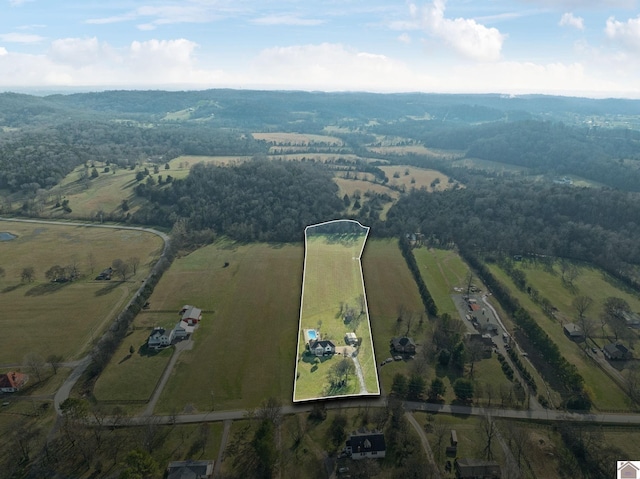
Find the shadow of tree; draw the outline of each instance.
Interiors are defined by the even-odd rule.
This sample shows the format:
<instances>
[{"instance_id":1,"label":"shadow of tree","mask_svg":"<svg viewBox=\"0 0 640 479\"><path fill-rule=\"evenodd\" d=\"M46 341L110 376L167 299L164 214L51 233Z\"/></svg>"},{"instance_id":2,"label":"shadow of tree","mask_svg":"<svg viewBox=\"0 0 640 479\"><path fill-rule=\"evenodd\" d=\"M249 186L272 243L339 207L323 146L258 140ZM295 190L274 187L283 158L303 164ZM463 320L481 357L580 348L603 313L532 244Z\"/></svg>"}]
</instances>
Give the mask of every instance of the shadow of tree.
<instances>
[{"instance_id":1,"label":"shadow of tree","mask_svg":"<svg viewBox=\"0 0 640 479\"><path fill-rule=\"evenodd\" d=\"M2 292L5 293L11 292L25 285L23 284L25 283L18 283L12 286L9 286L3 289Z\"/></svg>"},{"instance_id":2,"label":"shadow of tree","mask_svg":"<svg viewBox=\"0 0 640 479\"><path fill-rule=\"evenodd\" d=\"M45 283L37 285L25 292L25 296L38 296L55 293L60 290L72 283L70 282L66 282L62 283Z\"/></svg>"},{"instance_id":3,"label":"shadow of tree","mask_svg":"<svg viewBox=\"0 0 640 479\"><path fill-rule=\"evenodd\" d=\"M108 284L94 293L95 296L102 296L106 295L110 293L119 286L120 286L121 282L117 281L113 282L113 281Z\"/></svg>"}]
</instances>

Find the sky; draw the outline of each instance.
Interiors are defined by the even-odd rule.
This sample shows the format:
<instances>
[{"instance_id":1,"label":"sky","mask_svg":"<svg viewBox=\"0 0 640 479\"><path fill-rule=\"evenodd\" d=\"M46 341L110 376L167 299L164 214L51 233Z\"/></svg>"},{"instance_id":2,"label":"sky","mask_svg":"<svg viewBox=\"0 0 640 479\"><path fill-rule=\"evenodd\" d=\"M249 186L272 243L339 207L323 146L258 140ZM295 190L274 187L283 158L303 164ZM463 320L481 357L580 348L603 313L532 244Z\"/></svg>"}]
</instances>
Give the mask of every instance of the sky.
<instances>
[{"instance_id":1,"label":"sky","mask_svg":"<svg viewBox=\"0 0 640 479\"><path fill-rule=\"evenodd\" d=\"M119 89L199 89L214 88L394 92L499 93L509 94L539 93L575 96L640 98L640 0L442 0L420 1L343 0L0 0L0 90Z\"/></svg>"}]
</instances>

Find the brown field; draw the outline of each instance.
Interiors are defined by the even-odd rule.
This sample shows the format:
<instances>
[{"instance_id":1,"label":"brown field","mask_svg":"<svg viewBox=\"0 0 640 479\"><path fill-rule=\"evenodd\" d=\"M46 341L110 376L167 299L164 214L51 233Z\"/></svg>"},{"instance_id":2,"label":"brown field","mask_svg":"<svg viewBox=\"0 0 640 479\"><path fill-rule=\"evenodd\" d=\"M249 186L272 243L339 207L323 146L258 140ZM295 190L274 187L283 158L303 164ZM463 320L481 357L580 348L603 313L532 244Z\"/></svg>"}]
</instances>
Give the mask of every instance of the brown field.
<instances>
[{"instance_id":1,"label":"brown field","mask_svg":"<svg viewBox=\"0 0 640 479\"><path fill-rule=\"evenodd\" d=\"M25 354L35 352L45 357L51 354L59 354L68 359L78 358L117 314L139 285L161 253L163 242L158 236L145 232L46 224L33 224L2 221L0 229L18 235L17 239L0 243L0 265L5 269L5 276L0 279L0 300L3 305L0 323L3 333L4 345L0 352L0 364L21 362ZM94 281L94 276L118 258L125 260L135 256L141 259L137 274L124 283L115 278L111 281ZM71 283L50 283L43 274L54 264L65 266L76 261L82 278ZM35 269L35 280L30 283L21 281L22 269L30 266ZM89 258L93 254L93 271Z\"/></svg>"},{"instance_id":2,"label":"brown field","mask_svg":"<svg viewBox=\"0 0 640 479\"><path fill-rule=\"evenodd\" d=\"M258 132L251 135L257 140L262 140L277 145L308 146L322 144L330 146L343 146L343 141L336 137L311 134L289 133L282 132L266 133L260 133Z\"/></svg>"},{"instance_id":3,"label":"brown field","mask_svg":"<svg viewBox=\"0 0 640 479\"><path fill-rule=\"evenodd\" d=\"M338 185L339 189L338 195L342 198L346 194L352 197L357 190L362 194L368 191L381 194L387 194L396 200L399 196L399 193L381 184L373 183L369 181L347 179L339 177L335 177L334 182Z\"/></svg>"},{"instance_id":4,"label":"brown field","mask_svg":"<svg viewBox=\"0 0 640 479\"><path fill-rule=\"evenodd\" d=\"M464 153L463 151L451 150L444 150L428 148L423 145L398 145L396 146L383 146L369 147L368 149L373 152L379 154L403 155L412 154L430 156L430 157L446 159L455 159L461 157Z\"/></svg>"},{"instance_id":5,"label":"brown field","mask_svg":"<svg viewBox=\"0 0 640 479\"><path fill-rule=\"evenodd\" d=\"M389 185L396 186L404 186L409 190L413 188L418 189L425 187L429 191L441 191L449 188L453 185L448 183L449 177L439 171L407 166L396 165L392 166L381 166L380 169L384 171L389 180ZM439 177L440 183L435 188L431 187L431 183ZM395 173L399 174L398 178L393 177ZM414 184L411 180L415 180Z\"/></svg>"}]
</instances>

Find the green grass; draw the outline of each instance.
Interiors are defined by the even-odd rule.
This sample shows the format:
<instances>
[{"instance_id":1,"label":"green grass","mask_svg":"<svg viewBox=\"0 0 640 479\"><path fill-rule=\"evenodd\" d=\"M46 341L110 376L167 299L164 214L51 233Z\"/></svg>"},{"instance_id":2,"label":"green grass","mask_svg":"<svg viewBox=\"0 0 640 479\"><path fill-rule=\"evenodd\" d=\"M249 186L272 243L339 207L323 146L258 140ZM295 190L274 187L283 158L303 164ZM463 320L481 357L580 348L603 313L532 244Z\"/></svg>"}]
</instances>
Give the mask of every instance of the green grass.
<instances>
[{"instance_id":1,"label":"green grass","mask_svg":"<svg viewBox=\"0 0 640 479\"><path fill-rule=\"evenodd\" d=\"M355 309L358 323L356 333L362 341L358 357L364 376L367 393L378 394L375 359L371 347L371 334L366 313L360 314L363 305L359 298L364 295L363 282L359 259L366 237L365 228L345 242L332 242L332 237L322 234L323 225L307 230L305 275L299 338L297 376L294 391L294 400L305 400L330 395L358 394L360 389L357 377L353 377L345 391L327 393L329 369L338 362L339 356L316 363L303 359L306 346L303 331L307 329L316 329L322 338L333 340L338 353L346 345L344 339L346 333L354 330L353 324L345 324L341 311L348 306Z\"/></svg>"},{"instance_id":2,"label":"green grass","mask_svg":"<svg viewBox=\"0 0 640 479\"><path fill-rule=\"evenodd\" d=\"M161 397L158 408L161 412L180 411L189 405L200 411L215 409L232 409L256 407L266 398L272 396L289 402L292 394L302 275L303 249L301 245L276 245L260 244L236 245L221 241L176 260L157 286L150 300L152 310L178 310L184 304L194 304L204 310L201 324L193 337L195 342L193 350L183 352Z\"/></svg>"},{"instance_id":3,"label":"green grass","mask_svg":"<svg viewBox=\"0 0 640 479\"><path fill-rule=\"evenodd\" d=\"M97 381L94 388L94 395L98 401L145 401L149 400L174 350L172 347L159 351L151 351L146 348L146 341L150 333L149 329L137 329L126 337ZM135 350L133 354L129 352L132 345Z\"/></svg>"},{"instance_id":4,"label":"green grass","mask_svg":"<svg viewBox=\"0 0 640 479\"><path fill-rule=\"evenodd\" d=\"M626 395L615 382L608 377L591 359L587 357L581 346L568 339L564 334L560 323L552 320L545 316L537 305L533 303L527 294L518 290L504 271L494 264L488 264L489 268L496 278L509 288L513 296L517 298L522 306L530 312L536 321L559 347L564 357L578 368L585 381L585 387L590 394L594 405L597 409L612 410L628 410L630 406ZM573 300L573 296L565 289L552 282L542 284L532 283L540 292L542 296L547 297L559 308ZM600 292L593 289L589 290L597 297L603 294L619 295L624 293L615 289L602 280L598 281L597 277L602 275L594 269L589 272L585 269L575 282L580 291L586 291L586 284L597 284L609 291ZM527 275L528 281L532 281Z\"/></svg>"},{"instance_id":5,"label":"green grass","mask_svg":"<svg viewBox=\"0 0 640 479\"><path fill-rule=\"evenodd\" d=\"M399 249L397 240L385 239L369 239L364 250L362 260L369 312L376 356L378 363L390 356L389 342L393 336L397 336L399 331L397 319L400 309L419 314L424 309L414 280ZM406 362L393 362L379 369L381 386L384 391L389 393L395 372L406 372ZM425 320L422 332L417 321L414 323L412 333L417 337L413 338L419 343L424 330L428 327Z\"/></svg>"},{"instance_id":6,"label":"green grass","mask_svg":"<svg viewBox=\"0 0 640 479\"><path fill-rule=\"evenodd\" d=\"M0 352L0 364L21 363L25 354L33 352L46 357L51 354L60 354L67 360L79 357L118 313L146 275L150 266L160 255L163 241L155 235L136 231L103 229L60 225L40 225L15 222L0 222L0 231L8 231L18 236L15 240L0 243L0 264L5 270L5 276L0 279L0 301L3 306L0 322L3 332L4 345ZM139 257L141 261L136 275L125 283L118 281L93 281L95 275L118 258L125 260L134 256ZM53 284L46 280L44 273L54 264L67 265L76 260L82 277L73 283ZM33 283L21 283L22 268L34 266L36 277ZM93 274L89 255L93 256Z\"/></svg>"},{"instance_id":7,"label":"green grass","mask_svg":"<svg viewBox=\"0 0 640 479\"><path fill-rule=\"evenodd\" d=\"M448 313L456 318L459 313L451 297L452 294L455 294L454 287L466 287L466 279L469 269L460 257L455 251L423 247L412 250L419 267L420 272L437 306L440 313Z\"/></svg>"}]
</instances>

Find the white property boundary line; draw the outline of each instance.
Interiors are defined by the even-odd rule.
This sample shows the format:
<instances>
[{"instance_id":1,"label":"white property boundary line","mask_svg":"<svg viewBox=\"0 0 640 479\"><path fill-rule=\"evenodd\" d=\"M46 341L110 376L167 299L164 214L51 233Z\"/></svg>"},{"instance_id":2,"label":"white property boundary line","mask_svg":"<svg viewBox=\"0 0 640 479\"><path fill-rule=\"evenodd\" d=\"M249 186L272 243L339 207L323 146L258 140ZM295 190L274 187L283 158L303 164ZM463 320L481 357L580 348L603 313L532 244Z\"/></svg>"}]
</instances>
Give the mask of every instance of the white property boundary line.
<instances>
[{"instance_id":1,"label":"white property boundary line","mask_svg":"<svg viewBox=\"0 0 640 479\"><path fill-rule=\"evenodd\" d=\"M338 219L307 226L304 231L305 243L305 251L303 271L303 278L299 318L299 323L297 344L295 358L296 358L294 379L293 398L293 403L328 399L360 397L365 396L380 396L380 386L373 342L373 333L372 333L364 280L361 260L363 251L371 228L363 225L359 221L347 219ZM373 359L373 365L375 372L376 384L378 391L377 393L363 393L328 396L322 396L317 398L295 399L299 359L299 349L302 330L302 315L304 299L304 290L307 267L307 229L339 222L348 222L357 224L360 227L366 229L365 237L357 259L359 267L367 321L367 325L369 329L371 352Z\"/></svg>"}]
</instances>

